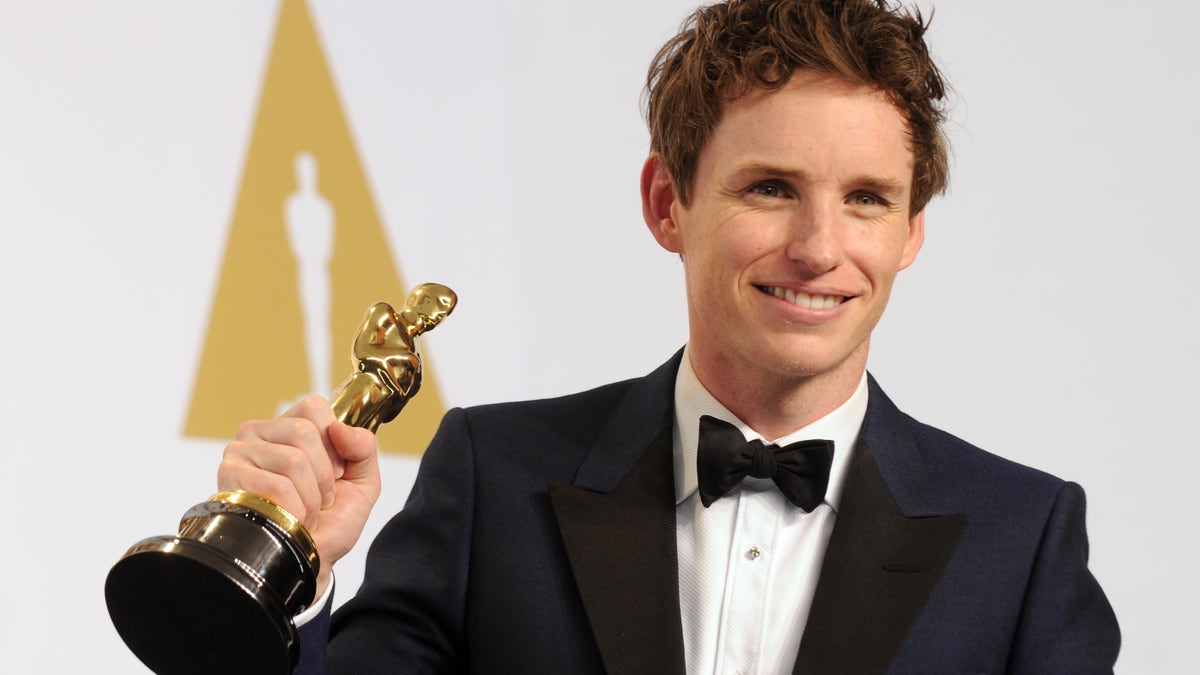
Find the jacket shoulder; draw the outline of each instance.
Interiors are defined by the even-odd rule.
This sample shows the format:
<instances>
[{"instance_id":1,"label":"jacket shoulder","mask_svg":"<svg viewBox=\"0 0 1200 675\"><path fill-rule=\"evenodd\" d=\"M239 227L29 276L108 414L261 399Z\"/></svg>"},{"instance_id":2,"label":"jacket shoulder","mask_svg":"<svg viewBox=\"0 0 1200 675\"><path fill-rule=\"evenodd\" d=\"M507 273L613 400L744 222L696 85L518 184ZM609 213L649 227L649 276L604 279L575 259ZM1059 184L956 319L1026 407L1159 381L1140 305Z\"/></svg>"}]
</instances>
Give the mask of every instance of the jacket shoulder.
<instances>
[{"instance_id":1,"label":"jacket shoulder","mask_svg":"<svg viewBox=\"0 0 1200 675\"><path fill-rule=\"evenodd\" d=\"M663 425L669 425L672 418L674 380L682 354L681 349L669 360L645 376L623 380L569 395L516 402L481 405L453 412L473 431L502 442L518 439L533 439L540 442L557 442L592 447L596 444L630 443L643 445L651 440L642 436L656 433Z\"/></svg>"},{"instance_id":2,"label":"jacket shoulder","mask_svg":"<svg viewBox=\"0 0 1200 675\"><path fill-rule=\"evenodd\" d=\"M1041 497L1036 501L1051 500L1062 488L1065 481L1048 473L1019 463L985 450L953 434L918 420L898 408L872 377L870 381L870 402L863 434L874 448L888 448L879 459L884 474L905 478L920 477L917 482L928 487L932 486L949 508L956 503L964 505L1001 499L1011 501L1017 494L1026 498Z\"/></svg>"},{"instance_id":3,"label":"jacket shoulder","mask_svg":"<svg viewBox=\"0 0 1200 675\"><path fill-rule=\"evenodd\" d=\"M983 449L955 435L901 413L907 420L925 469L946 507L971 513L974 518L1014 516L1020 513L1039 520L1045 518L1068 484L1065 480L1039 469L1022 464Z\"/></svg>"},{"instance_id":4,"label":"jacket shoulder","mask_svg":"<svg viewBox=\"0 0 1200 675\"><path fill-rule=\"evenodd\" d=\"M520 401L475 405L460 410L474 428L499 429L516 426L527 432L540 430L547 433L559 432L575 435L596 431L607 422L613 410L638 380L631 379L608 384L584 391L561 396Z\"/></svg>"}]
</instances>

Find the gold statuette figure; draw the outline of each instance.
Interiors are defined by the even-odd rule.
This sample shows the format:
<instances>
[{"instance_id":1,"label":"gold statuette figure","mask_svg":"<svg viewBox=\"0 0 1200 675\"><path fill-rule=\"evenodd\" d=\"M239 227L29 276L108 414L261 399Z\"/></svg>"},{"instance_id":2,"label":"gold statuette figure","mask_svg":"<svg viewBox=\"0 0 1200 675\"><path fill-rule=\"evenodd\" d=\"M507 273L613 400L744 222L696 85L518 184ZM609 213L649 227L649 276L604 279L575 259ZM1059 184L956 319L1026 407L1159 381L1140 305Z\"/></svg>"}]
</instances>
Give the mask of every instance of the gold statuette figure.
<instances>
[{"instance_id":1,"label":"gold statuette figure","mask_svg":"<svg viewBox=\"0 0 1200 675\"><path fill-rule=\"evenodd\" d=\"M316 577L321 565L311 536L294 516L270 500L241 490L219 493L184 513L177 536L150 537L134 544L109 572L105 589L110 616L125 643L154 673L165 674L242 672L287 674L294 668L299 655L298 635L291 619L315 600ZM438 325L456 307L456 294L444 285L429 283L416 287L399 313L385 302L369 307L352 344L353 372L330 397L338 420L373 431L396 416L421 385L422 365L415 338Z\"/></svg>"},{"instance_id":2,"label":"gold statuette figure","mask_svg":"<svg viewBox=\"0 0 1200 675\"><path fill-rule=\"evenodd\" d=\"M409 296L403 309L398 314L388 303L378 303L369 308L356 334L352 347L352 360L355 370L339 387L331 397L332 406L338 419L352 426L362 427L374 431L382 424L392 420L421 386L422 366L415 345L415 338L438 325L454 309L457 299L452 290L440 284L426 283L416 288Z\"/></svg>"}]
</instances>

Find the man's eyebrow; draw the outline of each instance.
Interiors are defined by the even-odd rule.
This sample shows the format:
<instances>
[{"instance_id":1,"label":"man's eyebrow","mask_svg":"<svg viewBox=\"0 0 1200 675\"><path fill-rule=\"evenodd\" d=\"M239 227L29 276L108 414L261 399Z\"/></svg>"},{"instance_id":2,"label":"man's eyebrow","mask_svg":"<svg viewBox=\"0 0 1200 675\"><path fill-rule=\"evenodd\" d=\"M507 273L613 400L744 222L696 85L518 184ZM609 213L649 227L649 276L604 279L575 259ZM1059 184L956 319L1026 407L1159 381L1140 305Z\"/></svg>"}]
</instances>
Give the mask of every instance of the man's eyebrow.
<instances>
[{"instance_id":1,"label":"man's eyebrow","mask_svg":"<svg viewBox=\"0 0 1200 675\"><path fill-rule=\"evenodd\" d=\"M904 194L906 190L906 186L904 181L877 176L865 175L852 180L850 184L856 186L860 189L889 194Z\"/></svg>"},{"instance_id":2,"label":"man's eyebrow","mask_svg":"<svg viewBox=\"0 0 1200 675\"><path fill-rule=\"evenodd\" d=\"M778 165L762 162L755 161L744 164L736 168L733 174L737 176L747 176L745 175L780 177L783 178L802 178L808 175L804 172L796 169L791 169Z\"/></svg>"},{"instance_id":3,"label":"man's eyebrow","mask_svg":"<svg viewBox=\"0 0 1200 675\"><path fill-rule=\"evenodd\" d=\"M740 166L732 173L736 177L751 176L765 176L792 179L804 179L809 175L804 171L775 164L754 161ZM894 195L900 195L905 194L907 187L903 180L868 174L864 174L856 177L847 183L859 189Z\"/></svg>"}]
</instances>

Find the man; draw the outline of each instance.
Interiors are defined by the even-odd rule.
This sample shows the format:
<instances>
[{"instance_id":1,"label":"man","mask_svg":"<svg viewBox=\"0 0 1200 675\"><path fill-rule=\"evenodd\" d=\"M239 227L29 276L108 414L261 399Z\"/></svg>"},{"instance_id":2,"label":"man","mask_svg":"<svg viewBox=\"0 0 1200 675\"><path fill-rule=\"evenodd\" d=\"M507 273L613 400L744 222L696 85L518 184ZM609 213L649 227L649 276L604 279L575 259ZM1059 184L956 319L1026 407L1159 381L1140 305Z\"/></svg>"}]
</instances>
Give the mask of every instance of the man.
<instances>
[{"instance_id":1,"label":"man","mask_svg":"<svg viewBox=\"0 0 1200 675\"><path fill-rule=\"evenodd\" d=\"M732 0L700 11L661 51L650 71L648 108L653 148L642 174L643 211L653 237L683 260L689 313L687 348L647 377L563 398L450 411L426 454L409 502L373 543L364 585L331 621L327 646L329 672L779 673L1110 672L1120 636L1108 601L1088 571L1082 490L1077 486L985 453L899 412L865 371L871 332L882 314L896 274L914 260L924 239L924 205L946 182L946 155L938 126L943 85L923 42L924 22L879 0ZM379 489L373 441L368 433L335 424L325 402L310 398L280 419L244 425L222 464L218 485L263 493L304 518L325 560L336 561L354 544ZM326 613L302 617L305 669L325 660ZM331 579L327 564L318 583L326 595Z\"/></svg>"}]
</instances>

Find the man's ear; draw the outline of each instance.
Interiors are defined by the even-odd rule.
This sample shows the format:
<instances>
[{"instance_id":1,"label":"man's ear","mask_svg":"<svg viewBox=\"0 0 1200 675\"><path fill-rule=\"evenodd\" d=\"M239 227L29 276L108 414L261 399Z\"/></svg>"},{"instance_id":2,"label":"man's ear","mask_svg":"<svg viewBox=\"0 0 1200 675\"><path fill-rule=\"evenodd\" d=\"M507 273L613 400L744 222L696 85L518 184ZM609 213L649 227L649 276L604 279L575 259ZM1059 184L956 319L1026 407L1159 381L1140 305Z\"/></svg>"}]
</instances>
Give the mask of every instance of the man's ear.
<instances>
[{"instance_id":1,"label":"man's ear","mask_svg":"<svg viewBox=\"0 0 1200 675\"><path fill-rule=\"evenodd\" d=\"M925 213L923 208L921 211L909 218L907 238L905 242L899 269L904 269L910 265L915 259L924 241L924 229Z\"/></svg>"},{"instance_id":2,"label":"man's ear","mask_svg":"<svg viewBox=\"0 0 1200 675\"><path fill-rule=\"evenodd\" d=\"M683 253L675 206L683 207L677 200L674 182L659 153L652 153L645 162L641 175L641 191L644 219L652 235L664 249L676 253Z\"/></svg>"}]
</instances>

